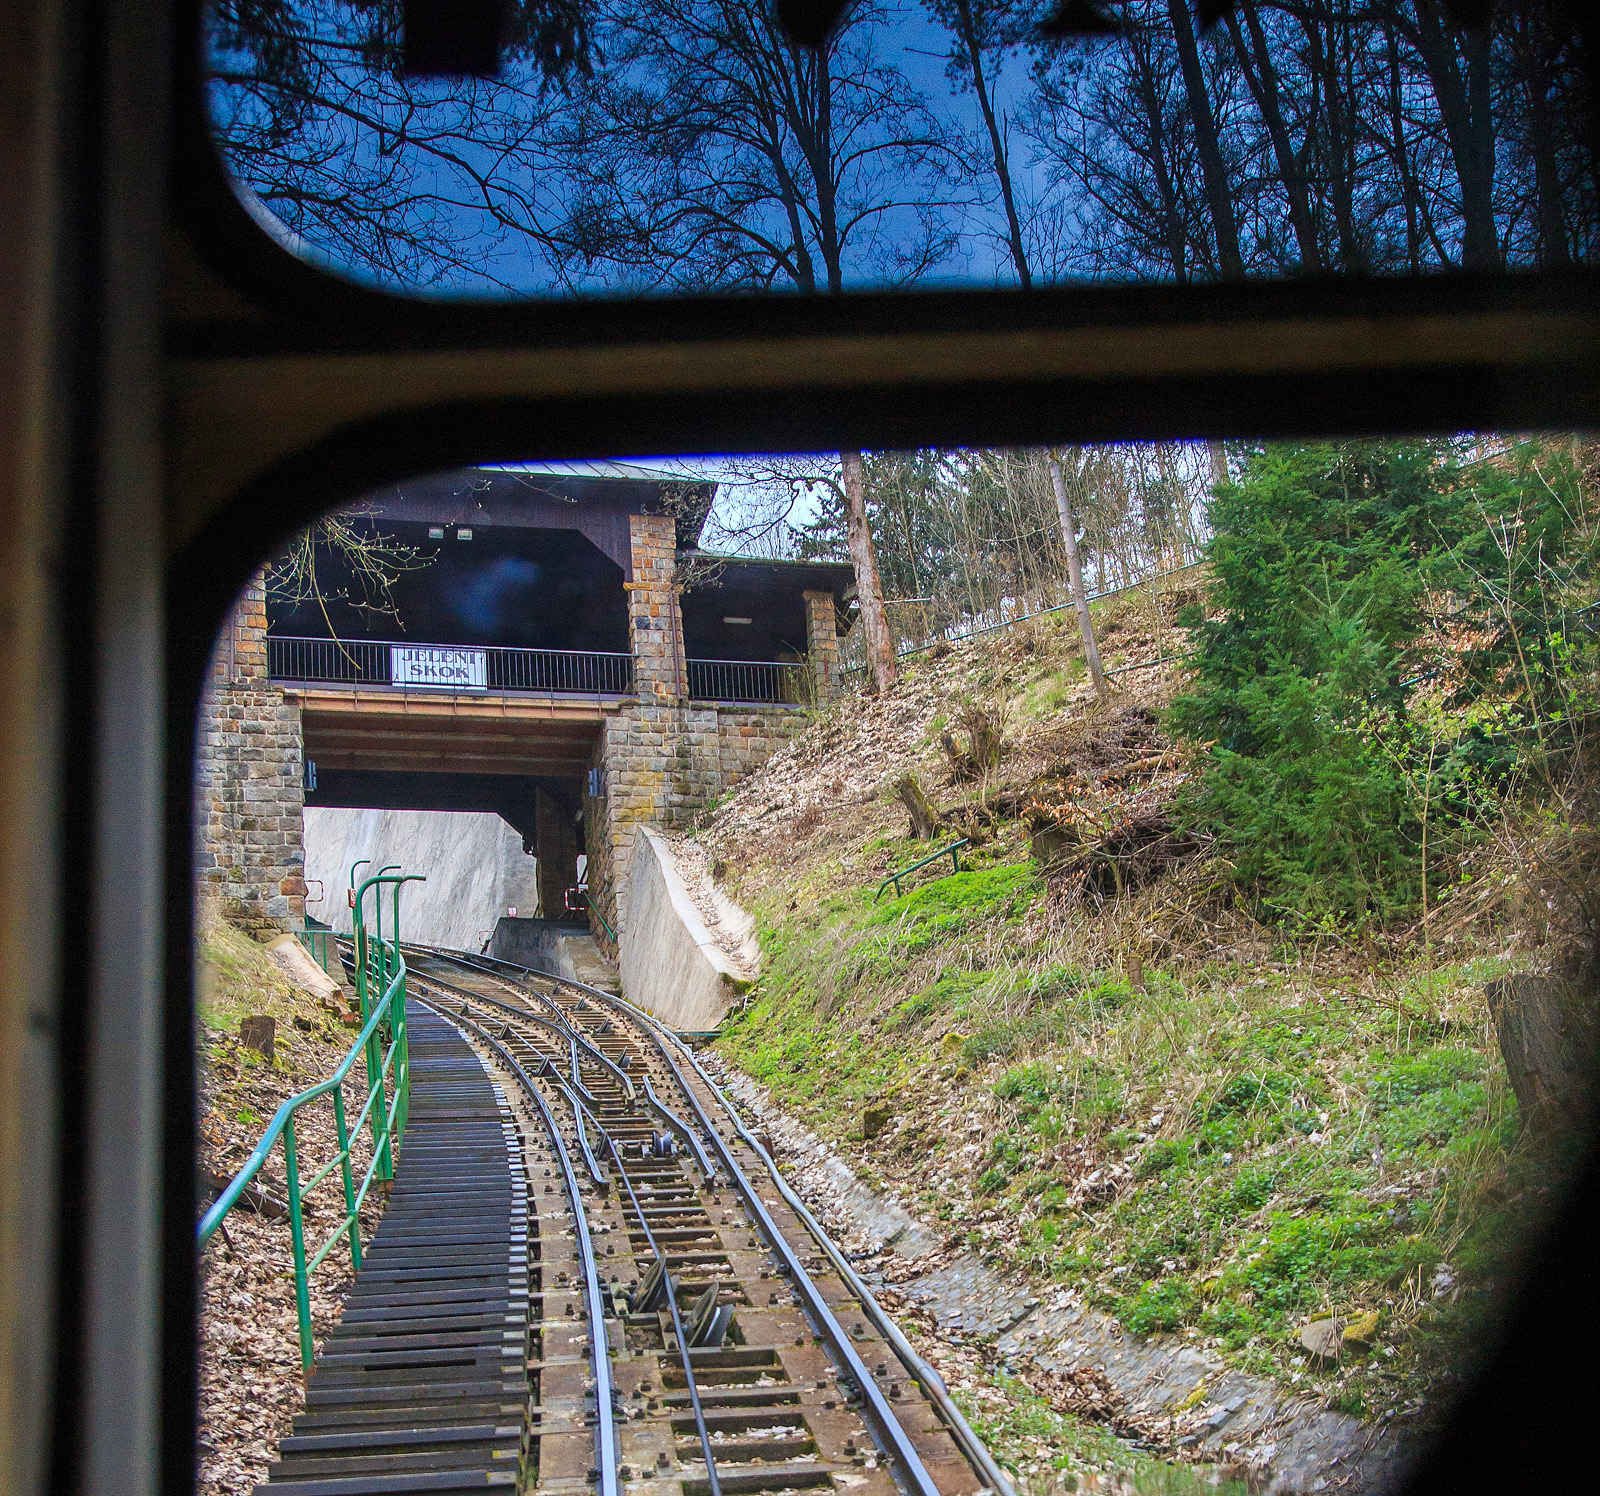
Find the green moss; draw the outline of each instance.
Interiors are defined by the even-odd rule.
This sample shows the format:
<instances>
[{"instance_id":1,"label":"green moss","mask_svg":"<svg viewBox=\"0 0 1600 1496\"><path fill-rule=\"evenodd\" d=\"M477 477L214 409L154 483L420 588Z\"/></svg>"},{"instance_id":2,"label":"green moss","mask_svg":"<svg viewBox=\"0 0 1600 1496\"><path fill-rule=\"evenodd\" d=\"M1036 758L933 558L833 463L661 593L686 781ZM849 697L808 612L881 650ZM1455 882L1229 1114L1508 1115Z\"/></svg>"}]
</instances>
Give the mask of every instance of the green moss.
<instances>
[{"instance_id":1,"label":"green moss","mask_svg":"<svg viewBox=\"0 0 1600 1496\"><path fill-rule=\"evenodd\" d=\"M896 1007L897 1022L903 1025L919 1024L936 1015L959 1019L971 1012L974 997L1003 990L1015 990L1016 974L1005 971L951 969L941 973L932 986Z\"/></svg>"},{"instance_id":2,"label":"green moss","mask_svg":"<svg viewBox=\"0 0 1600 1496\"><path fill-rule=\"evenodd\" d=\"M929 845L877 833L878 820L853 844L778 865L756 903L767 965L746 1009L729 1020L718 1046L824 1137L849 1148L864 1177L878 1176L999 1266L1065 1285L1118 1315L1132 1333L1173 1332L1222 1348L1241 1369L1301 1375L1304 1390L1378 1414L1418 1394L1427 1346L1470 1341L1469 1310L1420 1309L1436 1266L1447 1260L1472 1305L1504 1270L1506 1242L1524 1226L1527 1206L1506 1171L1518 1141L1477 991L1487 967L1363 966L1349 950L1317 974L1233 959L1162 969L1147 957L1141 991L1128 984L1106 946L1033 916L1043 895L1016 824L1000 827L988 853L1008 860L941 877L933 866L902 897L873 902L879 870L925 856ZM1382 1342L1360 1370L1331 1374L1298 1358L1297 1328L1310 1316L1360 1308L1383 1313ZM901 1124L861 1150L860 1108L896 1095ZM1302 954L1283 948L1273 958L1291 967Z\"/></svg>"},{"instance_id":3,"label":"green moss","mask_svg":"<svg viewBox=\"0 0 1600 1496\"><path fill-rule=\"evenodd\" d=\"M894 925L902 941L922 945L959 934L979 921L1016 920L1027 910L1043 887L1030 867L1010 864L991 868L950 874L933 880L900 897L888 900L874 911L868 923L875 926Z\"/></svg>"},{"instance_id":4,"label":"green moss","mask_svg":"<svg viewBox=\"0 0 1600 1496\"><path fill-rule=\"evenodd\" d=\"M1189 1139L1158 1139L1145 1150L1135 1168L1135 1178L1141 1180L1147 1179L1174 1166L1191 1162L1194 1156L1194 1145Z\"/></svg>"},{"instance_id":5,"label":"green moss","mask_svg":"<svg viewBox=\"0 0 1600 1496\"><path fill-rule=\"evenodd\" d=\"M1107 1473L1122 1477L1116 1488L1142 1496L1244 1496L1246 1486L1234 1480L1217 1481L1204 1470L1167 1463L1100 1428L1057 1411L1049 1402L1018 1379L1000 1373L986 1389L956 1389L952 1395L976 1433L1014 1476L1040 1468L1071 1475Z\"/></svg>"},{"instance_id":6,"label":"green moss","mask_svg":"<svg viewBox=\"0 0 1600 1496\"><path fill-rule=\"evenodd\" d=\"M1139 1334L1176 1331L1190 1315L1194 1300L1193 1292L1183 1279L1170 1279L1158 1284L1147 1284L1135 1295L1120 1302L1117 1307L1119 1316L1128 1328Z\"/></svg>"},{"instance_id":7,"label":"green moss","mask_svg":"<svg viewBox=\"0 0 1600 1496\"><path fill-rule=\"evenodd\" d=\"M1424 1146L1441 1150L1484 1115L1488 1096L1483 1081L1484 1057L1464 1049L1438 1048L1400 1059L1380 1070L1368 1090L1378 1121L1378 1134L1387 1148L1411 1151Z\"/></svg>"}]
</instances>

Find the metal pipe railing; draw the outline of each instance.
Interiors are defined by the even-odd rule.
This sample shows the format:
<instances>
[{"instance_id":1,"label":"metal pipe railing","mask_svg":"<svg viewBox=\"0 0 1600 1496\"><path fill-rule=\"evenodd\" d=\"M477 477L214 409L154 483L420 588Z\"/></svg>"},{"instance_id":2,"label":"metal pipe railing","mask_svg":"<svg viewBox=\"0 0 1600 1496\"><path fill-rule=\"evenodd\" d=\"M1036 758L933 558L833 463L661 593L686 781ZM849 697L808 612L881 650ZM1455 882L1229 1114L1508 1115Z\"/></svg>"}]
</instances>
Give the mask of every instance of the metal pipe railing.
<instances>
[{"instance_id":1,"label":"metal pipe railing","mask_svg":"<svg viewBox=\"0 0 1600 1496\"><path fill-rule=\"evenodd\" d=\"M404 679L404 665L395 665L394 651L439 651L471 658L472 684L431 683L434 689L505 691L621 696L635 693L634 660L632 654L483 646L412 645L383 641L271 636L267 639L269 677L275 681L415 688L422 683ZM809 701L807 665L788 661L693 659L685 661L690 699L759 705L804 705Z\"/></svg>"},{"instance_id":2,"label":"metal pipe railing","mask_svg":"<svg viewBox=\"0 0 1600 1496\"><path fill-rule=\"evenodd\" d=\"M956 842L906 867L891 873L880 885L875 895L874 903L892 883L895 888L897 898L901 892L900 882L904 878L923 867L948 855L952 858L952 872L960 872L959 850L970 845L970 838L962 838Z\"/></svg>"},{"instance_id":3,"label":"metal pipe railing","mask_svg":"<svg viewBox=\"0 0 1600 1496\"><path fill-rule=\"evenodd\" d=\"M805 704L806 666L790 662L745 661L689 659L687 663L689 697L696 700L796 705Z\"/></svg>"},{"instance_id":4,"label":"metal pipe railing","mask_svg":"<svg viewBox=\"0 0 1600 1496\"><path fill-rule=\"evenodd\" d=\"M362 882L354 902L358 952L357 981L364 1025L342 1061L329 1078L291 1097L280 1106L247 1161L204 1214L198 1226L198 1244L204 1247L259 1173L278 1140L282 1138L294 1269L296 1305L303 1370L309 1372L314 1355L308 1278L343 1237L348 1243L353 1271L361 1267L359 1212L374 1180L388 1181L404 1130L409 1100L409 1057L405 1017L406 968L399 940L399 896L403 883L422 880L422 875L377 876ZM332 1097L338 1148L331 1159L302 1180L294 1119L308 1105L326 1096ZM327 1240L308 1255L305 1238L303 1200L337 1168L346 1205L343 1216ZM379 918L376 932L365 931L361 901L373 886L392 886L392 940L382 940L382 892L374 896ZM353 1125L347 1121L343 1085L359 1056L366 1056L366 1100ZM352 1141L371 1119L373 1155L358 1188L352 1165ZM386 1095L385 1077L392 1078L392 1099ZM368 980L376 980L376 999L370 997Z\"/></svg>"},{"instance_id":5,"label":"metal pipe railing","mask_svg":"<svg viewBox=\"0 0 1600 1496\"><path fill-rule=\"evenodd\" d=\"M633 656L626 653L552 650L493 646L410 645L387 641L324 639L284 636L267 637L269 675L274 681L412 687L421 683L395 677L404 669L394 664L394 651L446 651L452 656L473 657L482 667L478 682L453 686L437 684L436 689L523 691L563 694L626 695L633 693Z\"/></svg>"}]
</instances>

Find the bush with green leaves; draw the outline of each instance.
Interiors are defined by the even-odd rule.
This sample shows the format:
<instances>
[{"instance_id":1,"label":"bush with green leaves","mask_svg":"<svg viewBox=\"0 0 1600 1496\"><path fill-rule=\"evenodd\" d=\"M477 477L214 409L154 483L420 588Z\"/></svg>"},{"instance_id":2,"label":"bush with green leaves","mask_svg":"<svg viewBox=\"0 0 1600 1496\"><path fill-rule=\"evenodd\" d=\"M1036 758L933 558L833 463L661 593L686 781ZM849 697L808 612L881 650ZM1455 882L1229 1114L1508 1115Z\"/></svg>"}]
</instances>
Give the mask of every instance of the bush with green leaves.
<instances>
[{"instance_id":1,"label":"bush with green leaves","mask_svg":"<svg viewBox=\"0 0 1600 1496\"><path fill-rule=\"evenodd\" d=\"M1563 448L1531 443L1491 461L1468 461L1459 441L1255 447L1243 453L1233 482L1219 486L1210 505L1213 618L1186 618L1196 650L1194 687L1173 704L1172 725L1208 750L1180 811L1189 827L1210 833L1264 916L1290 928L1387 922L1416 908L1423 891L1424 822L1438 851L1467 827L1537 734L1520 743L1510 722L1491 732L1461 717L1420 727L1407 708L1434 668L1428 653L1441 612L1477 628L1453 697L1457 707L1511 690L1525 713L1546 724L1572 714L1571 694L1593 651L1573 606L1591 574L1590 543L1576 465Z\"/></svg>"}]
</instances>

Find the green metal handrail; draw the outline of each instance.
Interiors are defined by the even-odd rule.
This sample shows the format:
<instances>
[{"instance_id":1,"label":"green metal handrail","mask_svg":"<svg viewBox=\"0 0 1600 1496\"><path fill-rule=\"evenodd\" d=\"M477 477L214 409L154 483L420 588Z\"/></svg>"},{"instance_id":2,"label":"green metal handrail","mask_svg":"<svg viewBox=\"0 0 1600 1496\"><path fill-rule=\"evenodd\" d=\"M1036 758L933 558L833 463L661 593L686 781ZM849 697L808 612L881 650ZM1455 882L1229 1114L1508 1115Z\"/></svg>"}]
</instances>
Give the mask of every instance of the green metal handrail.
<instances>
[{"instance_id":1,"label":"green metal handrail","mask_svg":"<svg viewBox=\"0 0 1600 1496\"><path fill-rule=\"evenodd\" d=\"M426 881L423 875L388 876L398 865L389 865L361 883L354 894L353 919L357 947L356 988L364 1033L373 1010L384 1011L393 981L404 978L406 968L400 949L399 914L399 888L408 881ZM367 1071L381 1104L371 1109L374 1158L381 1161L380 1178L386 1181L393 1177L393 1161L390 1139L403 1133L409 1104L409 1068L395 1073L395 1108L389 1108L383 1103L384 1069L379 1035L375 1032L367 1039ZM393 886L393 936L388 942L383 938L383 909L381 893L375 894L375 924L369 933L362 908L369 889ZM392 1017L390 1037L406 1057L404 1003ZM373 993L382 994L374 1004Z\"/></svg>"},{"instance_id":2,"label":"green metal handrail","mask_svg":"<svg viewBox=\"0 0 1600 1496\"><path fill-rule=\"evenodd\" d=\"M874 903L881 897L885 889L894 884L897 898L901 894L900 880L923 867L947 855L952 858L952 872L960 873L959 850L970 845L970 838L962 838L951 845L909 866L890 874L879 887L874 897Z\"/></svg>"},{"instance_id":3,"label":"green metal handrail","mask_svg":"<svg viewBox=\"0 0 1600 1496\"><path fill-rule=\"evenodd\" d=\"M328 971L329 947L328 943L335 933L330 929L313 926L308 922L299 930L295 932L298 940L307 953L324 971Z\"/></svg>"},{"instance_id":4,"label":"green metal handrail","mask_svg":"<svg viewBox=\"0 0 1600 1496\"><path fill-rule=\"evenodd\" d=\"M599 921L613 944L618 944L618 937L586 889L583 896L590 910Z\"/></svg>"},{"instance_id":5,"label":"green metal handrail","mask_svg":"<svg viewBox=\"0 0 1600 1496\"><path fill-rule=\"evenodd\" d=\"M294 1264L297 1317L303 1370L309 1372L314 1355L308 1279L342 1237L348 1242L353 1270L361 1268L359 1211L374 1180L389 1181L403 1135L409 1100L409 1060L405 1012L406 968L399 941L399 891L404 882L421 881L421 875L368 878L356 894L354 908L358 948L370 953L371 963L357 968L357 984L362 1006L363 1028L332 1076L286 1100L278 1109L248 1160L201 1219L197 1242L203 1248L259 1172L278 1139L282 1137ZM334 1157L304 1181L300 1177L294 1118L305 1105L331 1094L339 1148ZM346 1211L334 1231L308 1258L302 1201L337 1168L340 1173ZM361 900L374 885L392 886L392 940L382 940L381 893L376 897L379 926L367 939ZM347 1123L342 1085L361 1054L366 1058L367 1097L353 1126ZM351 1142L371 1118L374 1154L357 1188L351 1162ZM379 974L378 1000L369 1002L367 978ZM393 1099L385 1096L385 1077L392 1077Z\"/></svg>"}]
</instances>

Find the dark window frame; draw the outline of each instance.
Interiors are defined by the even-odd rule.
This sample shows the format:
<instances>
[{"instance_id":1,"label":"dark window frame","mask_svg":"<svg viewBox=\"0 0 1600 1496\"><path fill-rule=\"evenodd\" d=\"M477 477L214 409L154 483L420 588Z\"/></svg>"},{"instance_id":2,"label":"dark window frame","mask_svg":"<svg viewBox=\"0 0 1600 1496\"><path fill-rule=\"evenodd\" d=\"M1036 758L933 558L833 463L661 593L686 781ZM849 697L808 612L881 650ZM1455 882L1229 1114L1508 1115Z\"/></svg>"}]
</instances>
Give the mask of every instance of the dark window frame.
<instances>
[{"instance_id":1,"label":"dark window frame","mask_svg":"<svg viewBox=\"0 0 1600 1496\"><path fill-rule=\"evenodd\" d=\"M632 455L650 451L1149 439L1207 435L1271 437L1600 426L1600 270L1211 284L849 294L835 298L727 297L499 302L428 301L365 288L292 256L245 212L213 147L202 81L199 0L178 0L174 20L166 354L176 443L209 381L246 367L243 402L194 440L220 448L255 440L253 461L211 483L177 459L169 495L174 518L168 577L167 903L163 1423L166 1486L190 1489L195 1398L195 1260L189 1199L194 1157L192 1014L193 767L196 721L210 650L236 591L273 544L330 506L390 481L473 462ZM1600 1317L1588 1243L1600 1174L1591 1164L1525 1278L1504 1346L1460 1404L1412 1491L1505 1488L1506 1477L1554 1470L1564 1447L1548 1431L1566 1427L1573 1456L1581 1448L1584 1377L1563 1380L1567 1404L1535 1370L1588 1350L1586 1332ZM441 354L484 363L512 351L592 354L602 376L580 393L509 377L464 399L409 394L417 369ZM373 355L354 381L378 385L367 408L273 441L263 434L305 360ZM857 361L849 370L820 368L843 350ZM1027 371L1008 366L1020 350L1037 354ZM1168 354L1142 368L1140 351L1160 347ZM915 370L919 356L943 360L933 373ZM1297 354L1273 365L1270 343Z\"/></svg>"}]
</instances>

